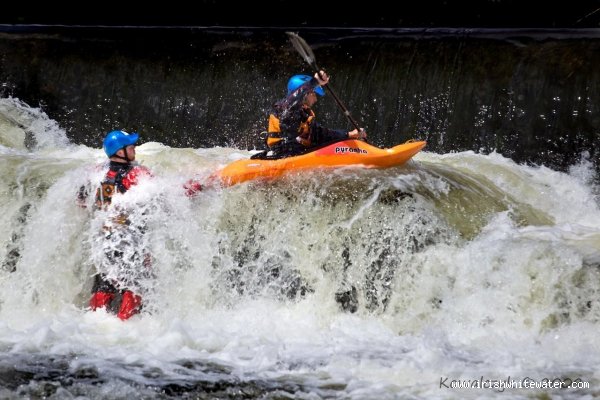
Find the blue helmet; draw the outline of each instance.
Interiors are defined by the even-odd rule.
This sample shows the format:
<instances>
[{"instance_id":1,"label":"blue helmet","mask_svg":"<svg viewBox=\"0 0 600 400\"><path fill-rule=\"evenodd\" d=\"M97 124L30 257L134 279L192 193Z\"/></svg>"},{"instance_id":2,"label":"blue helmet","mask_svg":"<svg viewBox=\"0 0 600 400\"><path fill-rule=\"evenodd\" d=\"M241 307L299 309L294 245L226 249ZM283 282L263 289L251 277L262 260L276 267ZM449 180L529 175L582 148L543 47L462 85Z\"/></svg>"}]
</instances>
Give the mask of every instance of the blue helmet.
<instances>
[{"instance_id":1,"label":"blue helmet","mask_svg":"<svg viewBox=\"0 0 600 400\"><path fill-rule=\"evenodd\" d=\"M288 92L288 96L292 92L297 89L302 85L312 79L312 77L308 75L293 75L289 80L287 86ZM321 86L317 86L314 90L318 95L323 96L326 94Z\"/></svg>"},{"instance_id":2,"label":"blue helmet","mask_svg":"<svg viewBox=\"0 0 600 400\"><path fill-rule=\"evenodd\" d=\"M140 136L136 133L129 134L123 131L114 130L108 133L103 142L103 148L108 157L111 157L119 150L136 143L139 137Z\"/></svg>"}]
</instances>

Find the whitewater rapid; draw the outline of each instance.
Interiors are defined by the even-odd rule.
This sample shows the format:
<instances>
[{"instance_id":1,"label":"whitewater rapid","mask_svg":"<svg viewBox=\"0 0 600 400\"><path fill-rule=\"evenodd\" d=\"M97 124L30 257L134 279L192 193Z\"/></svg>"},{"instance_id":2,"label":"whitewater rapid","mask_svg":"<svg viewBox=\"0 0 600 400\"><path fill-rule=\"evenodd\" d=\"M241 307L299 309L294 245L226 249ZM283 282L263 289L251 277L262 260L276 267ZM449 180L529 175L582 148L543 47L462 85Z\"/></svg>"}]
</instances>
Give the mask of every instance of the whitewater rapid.
<instances>
[{"instance_id":1,"label":"whitewater rapid","mask_svg":"<svg viewBox=\"0 0 600 400\"><path fill-rule=\"evenodd\" d=\"M0 300L0 398L42 397L57 398L345 398L354 399L540 397L578 398L597 395L600 378L600 209L598 180L593 162L585 155L566 172L519 164L499 154L421 152L406 166L384 170L350 168L289 175L277 182L251 182L224 189L214 188L189 198L182 188L188 178L203 180L219 167L252 153L229 148L173 148L149 141L138 147L138 157L155 175L119 200L149 227L147 243L153 254L153 278L146 281L145 310L125 323L103 311L91 312L87 307L97 257L94 242L102 223L89 200L85 209L75 203L79 187L100 182L103 150L70 143L64 131L42 111L14 99L0 99L0 169L4 177L0 186ZM543 382L544 378L588 382L588 388L450 388L451 381L526 380ZM353 310L343 309L335 294L352 293Z\"/></svg>"}]
</instances>

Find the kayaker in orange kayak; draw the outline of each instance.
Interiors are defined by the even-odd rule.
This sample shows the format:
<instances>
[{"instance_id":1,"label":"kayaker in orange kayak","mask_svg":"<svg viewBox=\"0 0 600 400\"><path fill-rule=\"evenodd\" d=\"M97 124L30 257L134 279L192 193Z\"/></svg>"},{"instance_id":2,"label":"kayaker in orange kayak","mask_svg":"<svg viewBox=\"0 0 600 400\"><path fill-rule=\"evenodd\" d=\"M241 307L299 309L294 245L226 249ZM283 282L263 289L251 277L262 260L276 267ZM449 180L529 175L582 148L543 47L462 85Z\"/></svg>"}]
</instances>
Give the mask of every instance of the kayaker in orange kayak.
<instances>
[{"instance_id":1,"label":"kayaker in orange kayak","mask_svg":"<svg viewBox=\"0 0 600 400\"><path fill-rule=\"evenodd\" d=\"M351 131L330 129L322 126L316 122L316 116L312 108L317 103L317 94L322 97L325 93L322 87L329 82L329 77L323 70L311 77L307 75L294 75L289 79L287 87L287 96L275 104L269 118L269 123L266 140L268 149L264 152L258 154L252 158L282 158L302 154L324 143L347 139L366 139L366 132L355 129Z\"/></svg>"}]
</instances>

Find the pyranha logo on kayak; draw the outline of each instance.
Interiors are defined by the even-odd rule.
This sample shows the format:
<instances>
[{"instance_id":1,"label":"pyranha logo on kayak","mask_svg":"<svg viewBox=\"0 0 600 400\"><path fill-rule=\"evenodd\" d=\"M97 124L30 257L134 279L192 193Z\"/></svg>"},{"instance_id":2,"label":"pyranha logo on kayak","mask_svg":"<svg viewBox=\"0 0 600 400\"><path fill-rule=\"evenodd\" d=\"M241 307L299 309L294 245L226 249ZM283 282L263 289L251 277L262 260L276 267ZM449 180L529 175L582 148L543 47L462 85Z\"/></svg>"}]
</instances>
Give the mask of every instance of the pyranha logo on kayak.
<instances>
[{"instance_id":1,"label":"pyranha logo on kayak","mask_svg":"<svg viewBox=\"0 0 600 400\"><path fill-rule=\"evenodd\" d=\"M366 154L369 152L366 150L358 148L346 147L336 147L335 149L335 153L337 154L354 153L362 154Z\"/></svg>"}]
</instances>

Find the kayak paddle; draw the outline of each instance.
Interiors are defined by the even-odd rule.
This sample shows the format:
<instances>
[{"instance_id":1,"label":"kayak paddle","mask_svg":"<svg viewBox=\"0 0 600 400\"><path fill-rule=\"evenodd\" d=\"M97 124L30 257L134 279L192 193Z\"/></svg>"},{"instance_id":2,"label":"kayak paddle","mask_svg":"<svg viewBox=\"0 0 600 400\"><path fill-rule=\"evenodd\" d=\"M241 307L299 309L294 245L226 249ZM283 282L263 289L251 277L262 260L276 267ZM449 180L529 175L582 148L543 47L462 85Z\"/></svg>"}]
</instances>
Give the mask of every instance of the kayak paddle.
<instances>
[{"instance_id":1,"label":"kayak paddle","mask_svg":"<svg viewBox=\"0 0 600 400\"><path fill-rule=\"evenodd\" d=\"M294 47L305 61L311 66L316 73L320 73L321 69L317 65L315 56L312 50L305 40L295 33L291 32L286 32L290 39ZM349 111L341 101L329 83L325 85L325 87L330 93L344 114L358 131L362 133L363 129L359 127L358 123L356 121L351 115Z\"/></svg>"}]
</instances>

